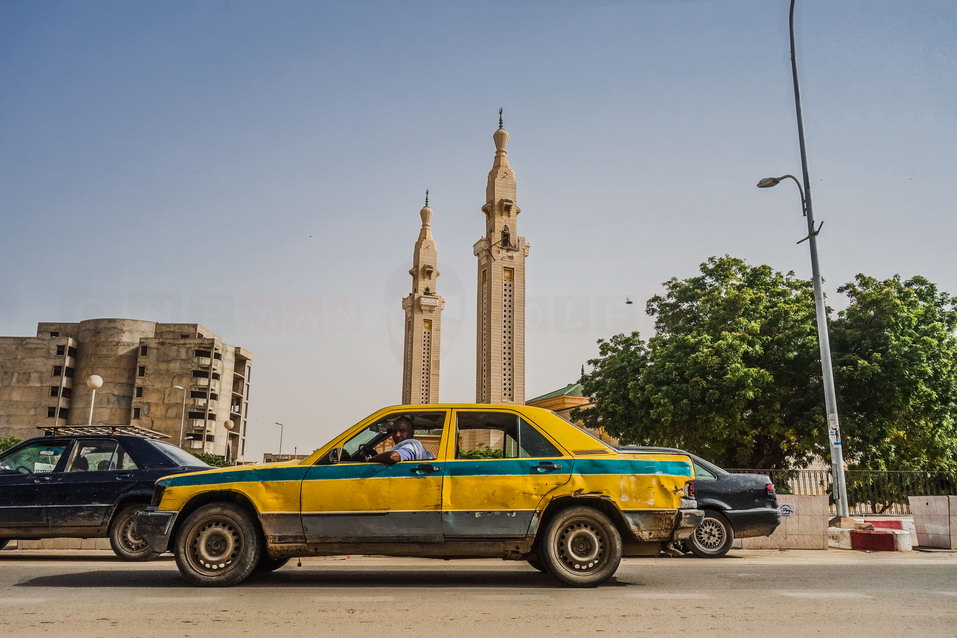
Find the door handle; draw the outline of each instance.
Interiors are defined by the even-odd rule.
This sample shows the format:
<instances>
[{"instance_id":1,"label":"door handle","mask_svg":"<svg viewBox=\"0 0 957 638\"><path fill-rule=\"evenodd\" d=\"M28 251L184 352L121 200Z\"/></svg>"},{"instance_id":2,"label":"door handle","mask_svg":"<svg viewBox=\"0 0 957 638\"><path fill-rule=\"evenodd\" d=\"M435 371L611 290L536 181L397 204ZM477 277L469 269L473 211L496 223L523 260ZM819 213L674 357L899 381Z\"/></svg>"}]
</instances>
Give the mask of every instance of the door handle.
<instances>
[{"instance_id":1,"label":"door handle","mask_svg":"<svg viewBox=\"0 0 957 638\"><path fill-rule=\"evenodd\" d=\"M553 471L562 469L562 465L549 462L541 462L531 468L540 473Z\"/></svg>"},{"instance_id":2,"label":"door handle","mask_svg":"<svg viewBox=\"0 0 957 638\"><path fill-rule=\"evenodd\" d=\"M35 477L33 482L37 484L44 483L48 483L51 481L52 477L48 475L44 475L44 476Z\"/></svg>"},{"instance_id":3,"label":"door handle","mask_svg":"<svg viewBox=\"0 0 957 638\"><path fill-rule=\"evenodd\" d=\"M429 464L419 464L414 468L410 471L414 474L421 476L441 471L441 467Z\"/></svg>"},{"instance_id":4,"label":"door handle","mask_svg":"<svg viewBox=\"0 0 957 638\"><path fill-rule=\"evenodd\" d=\"M122 480L127 480L133 477L132 476L131 474L120 474L115 476L115 480L119 481Z\"/></svg>"}]
</instances>

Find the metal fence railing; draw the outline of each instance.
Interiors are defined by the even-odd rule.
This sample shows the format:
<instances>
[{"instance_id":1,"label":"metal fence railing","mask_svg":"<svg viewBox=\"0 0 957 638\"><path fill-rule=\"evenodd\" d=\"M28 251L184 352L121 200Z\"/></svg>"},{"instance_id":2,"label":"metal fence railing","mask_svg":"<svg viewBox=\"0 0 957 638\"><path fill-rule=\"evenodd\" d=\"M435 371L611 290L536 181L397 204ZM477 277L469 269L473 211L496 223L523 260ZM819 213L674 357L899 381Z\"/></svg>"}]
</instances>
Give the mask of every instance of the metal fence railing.
<instances>
[{"instance_id":1,"label":"metal fence railing","mask_svg":"<svg viewBox=\"0 0 957 638\"><path fill-rule=\"evenodd\" d=\"M852 516L878 515L893 516L907 516L911 514L907 496L957 494L957 476L941 473L910 471L885 471L849 470L845 472L850 512ZM797 469L793 470L763 469L730 469L729 472L767 474L771 479L779 494L812 495L832 495L832 481L830 469ZM833 499L829 497L832 513L836 514Z\"/></svg>"}]
</instances>

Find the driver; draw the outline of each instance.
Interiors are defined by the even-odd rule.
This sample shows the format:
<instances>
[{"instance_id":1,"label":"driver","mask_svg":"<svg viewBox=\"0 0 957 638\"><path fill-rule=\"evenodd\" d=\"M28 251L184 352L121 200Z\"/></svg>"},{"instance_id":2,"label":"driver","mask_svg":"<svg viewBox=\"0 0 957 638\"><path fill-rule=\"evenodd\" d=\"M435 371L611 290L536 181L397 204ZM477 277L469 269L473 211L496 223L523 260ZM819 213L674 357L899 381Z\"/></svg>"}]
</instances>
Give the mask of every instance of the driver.
<instances>
[{"instance_id":1,"label":"driver","mask_svg":"<svg viewBox=\"0 0 957 638\"><path fill-rule=\"evenodd\" d=\"M414 427L410 418L404 416L395 420L392 425L392 432L391 437L394 443L393 449L373 456L369 461L390 465L394 464L400 461L421 460L433 460L434 458L424 447L421 442L414 438L415 434Z\"/></svg>"}]
</instances>

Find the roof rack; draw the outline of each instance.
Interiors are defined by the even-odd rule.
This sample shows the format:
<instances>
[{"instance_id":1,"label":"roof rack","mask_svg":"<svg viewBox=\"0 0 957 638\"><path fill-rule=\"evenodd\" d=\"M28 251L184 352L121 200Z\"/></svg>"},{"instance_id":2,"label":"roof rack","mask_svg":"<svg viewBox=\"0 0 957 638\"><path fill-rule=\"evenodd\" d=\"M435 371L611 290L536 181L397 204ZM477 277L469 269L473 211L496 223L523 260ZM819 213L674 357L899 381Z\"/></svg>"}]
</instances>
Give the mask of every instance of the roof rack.
<instances>
[{"instance_id":1,"label":"roof rack","mask_svg":"<svg viewBox=\"0 0 957 638\"><path fill-rule=\"evenodd\" d=\"M37 426L37 429L43 430L45 436L73 435L104 435L111 436L119 434L137 436L155 440L172 438L168 435L154 430L131 425L63 425L61 426Z\"/></svg>"}]
</instances>

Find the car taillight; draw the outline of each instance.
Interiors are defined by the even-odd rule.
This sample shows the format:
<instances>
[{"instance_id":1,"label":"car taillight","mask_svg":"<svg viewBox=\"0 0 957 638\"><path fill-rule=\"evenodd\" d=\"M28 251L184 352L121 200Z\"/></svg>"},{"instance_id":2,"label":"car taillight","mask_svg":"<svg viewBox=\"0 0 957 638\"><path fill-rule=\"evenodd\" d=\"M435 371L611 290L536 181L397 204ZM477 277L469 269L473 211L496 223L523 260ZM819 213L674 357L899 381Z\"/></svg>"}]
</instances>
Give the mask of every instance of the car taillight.
<instances>
[{"instance_id":1,"label":"car taillight","mask_svg":"<svg viewBox=\"0 0 957 638\"><path fill-rule=\"evenodd\" d=\"M765 488L766 490L767 496L772 497L776 497L776 492L775 487L773 483L767 483Z\"/></svg>"},{"instance_id":2,"label":"car taillight","mask_svg":"<svg viewBox=\"0 0 957 638\"><path fill-rule=\"evenodd\" d=\"M686 482L685 489L685 496L690 499L695 499L695 481L690 480Z\"/></svg>"}]
</instances>

